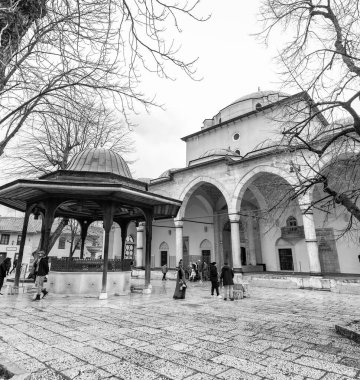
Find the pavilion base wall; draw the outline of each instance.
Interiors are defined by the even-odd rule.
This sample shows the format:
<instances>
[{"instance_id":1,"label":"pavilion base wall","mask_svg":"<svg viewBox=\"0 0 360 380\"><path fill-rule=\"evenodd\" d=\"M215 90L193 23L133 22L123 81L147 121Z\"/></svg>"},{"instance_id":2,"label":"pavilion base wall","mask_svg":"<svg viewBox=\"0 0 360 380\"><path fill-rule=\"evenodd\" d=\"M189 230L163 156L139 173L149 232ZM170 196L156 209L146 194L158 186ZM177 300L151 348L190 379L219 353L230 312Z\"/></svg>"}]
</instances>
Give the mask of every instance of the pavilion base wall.
<instances>
[{"instance_id":1,"label":"pavilion base wall","mask_svg":"<svg viewBox=\"0 0 360 380\"><path fill-rule=\"evenodd\" d=\"M51 271L48 280L48 287L50 292L57 294L82 295L80 294L98 296L101 291L102 285L102 272L59 272ZM107 295L126 295L130 293L130 283L131 271L123 271L121 272L108 272L107 277Z\"/></svg>"}]
</instances>

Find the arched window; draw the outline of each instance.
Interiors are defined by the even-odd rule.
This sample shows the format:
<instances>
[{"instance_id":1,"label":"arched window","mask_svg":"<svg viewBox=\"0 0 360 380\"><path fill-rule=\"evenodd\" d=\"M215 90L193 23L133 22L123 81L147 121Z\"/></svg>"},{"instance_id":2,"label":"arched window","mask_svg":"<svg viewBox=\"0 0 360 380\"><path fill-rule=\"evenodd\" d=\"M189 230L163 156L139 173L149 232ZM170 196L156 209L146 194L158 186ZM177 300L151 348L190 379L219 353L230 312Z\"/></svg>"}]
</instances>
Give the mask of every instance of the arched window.
<instances>
[{"instance_id":1,"label":"arched window","mask_svg":"<svg viewBox=\"0 0 360 380\"><path fill-rule=\"evenodd\" d=\"M66 237L62 236L59 239L58 245L58 249L65 249L66 239Z\"/></svg>"},{"instance_id":2,"label":"arched window","mask_svg":"<svg viewBox=\"0 0 360 380\"><path fill-rule=\"evenodd\" d=\"M262 104L261 103L257 103L255 107L257 111L261 110L262 106Z\"/></svg>"},{"instance_id":3,"label":"arched window","mask_svg":"<svg viewBox=\"0 0 360 380\"><path fill-rule=\"evenodd\" d=\"M296 230L297 225L298 227L297 220L294 216L289 216L286 221L286 225L288 228L289 226L291 230Z\"/></svg>"},{"instance_id":4,"label":"arched window","mask_svg":"<svg viewBox=\"0 0 360 380\"><path fill-rule=\"evenodd\" d=\"M125 251L124 258L127 259L134 259L134 238L130 235L129 234L126 238L125 243Z\"/></svg>"}]
</instances>

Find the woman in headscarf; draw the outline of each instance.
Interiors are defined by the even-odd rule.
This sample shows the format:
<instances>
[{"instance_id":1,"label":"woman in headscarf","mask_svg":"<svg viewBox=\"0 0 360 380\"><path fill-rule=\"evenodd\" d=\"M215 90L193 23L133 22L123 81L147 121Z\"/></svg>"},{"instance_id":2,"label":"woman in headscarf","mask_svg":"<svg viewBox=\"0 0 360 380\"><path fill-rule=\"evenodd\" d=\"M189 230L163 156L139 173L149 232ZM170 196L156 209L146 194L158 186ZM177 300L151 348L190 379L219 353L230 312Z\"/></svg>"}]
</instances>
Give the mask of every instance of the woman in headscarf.
<instances>
[{"instance_id":1,"label":"woman in headscarf","mask_svg":"<svg viewBox=\"0 0 360 380\"><path fill-rule=\"evenodd\" d=\"M185 273L183 267L183 262L182 258L179 262L178 270L177 274L176 285L175 291L173 297L175 299L185 299L186 287L185 277Z\"/></svg>"}]
</instances>

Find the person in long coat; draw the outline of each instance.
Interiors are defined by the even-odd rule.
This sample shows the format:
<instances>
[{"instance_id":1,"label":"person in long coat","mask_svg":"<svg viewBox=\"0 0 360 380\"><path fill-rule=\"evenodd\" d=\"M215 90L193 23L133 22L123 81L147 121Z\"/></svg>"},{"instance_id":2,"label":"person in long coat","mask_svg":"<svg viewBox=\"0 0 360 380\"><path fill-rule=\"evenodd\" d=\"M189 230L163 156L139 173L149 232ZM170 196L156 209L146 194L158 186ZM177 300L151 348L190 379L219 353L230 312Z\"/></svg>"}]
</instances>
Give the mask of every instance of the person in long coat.
<instances>
[{"instance_id":1,"label":"person in long coat","mask_svg":"<svg viewBox=\"0 0 360 380\"><path fill-rule=\"evenodd\" d=\"M183 267L183 261L181 260L180 259L179 263L177 275L175 291L173 297L175 299L185 299L186 287L185 277L185 273Z\"/></svg>"},{"instance_id":2,"label":"person in long coat","mask_svg":"<svg viewBox=\"0 0 360 380\"><path fill-rule=\"evenodd\" d=\"M211 295L214 296L214 289L216 292L216 294L220 299L221 297L219 293L219 278L218 271L216 266L216 262L212 262L210 265L210 272L211 290Z\"/></svg>"},{"instance_id":3,"label":"person in long coat","mask_svg":"<svg viewBox=\"0 0 360 380\"><path fill-rule=\"evenodd\" d=\"M224 301L226 301L228 296L229 296L230 300L234 302L233 291L234 284L233 280L234 274L233 270L229 267L228 263L224 263L224 266L222 267L220 279L222 281L223 285L224 293L223 297Z\"/></svg>"}]
</instances>

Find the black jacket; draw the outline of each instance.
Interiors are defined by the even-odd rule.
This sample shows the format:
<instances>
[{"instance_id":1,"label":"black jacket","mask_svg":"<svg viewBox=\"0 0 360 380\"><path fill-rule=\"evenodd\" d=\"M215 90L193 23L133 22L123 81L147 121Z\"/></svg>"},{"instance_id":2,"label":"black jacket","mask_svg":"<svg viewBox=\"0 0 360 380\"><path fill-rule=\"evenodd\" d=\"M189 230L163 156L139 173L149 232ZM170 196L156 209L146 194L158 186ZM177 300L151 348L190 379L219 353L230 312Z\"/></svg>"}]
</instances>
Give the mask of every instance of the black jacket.
<instances>
[{"instance_id":1,"label":"black jacket","mask_svg":"<svg viewBox=\"0 0 360 380\"><path fill-rule=\"evenodd\" d=\"M210 281L217 281L218 279L218 274L217 267L214 265L210 265Z\"/></svg>"},{"instance_id":2,"label":"black jacket","mask_svg":"<svg viewBox=\"0 0 360 380\"><path fill-rule=\"evenodd\" d=\"M48 257L44 257L42 258L41 258L37 265L37 270L36 275L39 276L46 276L49 272Z\"/></svg>"},{"instance_id":3,"label":"black jacket","mask_svg":"<svg viewBox=\"0 0 360 380\"><path fill-rule=\"evenodd\" d=\"M234 275L234 273L232 269L227 265L224 265L222 269L220 278L222 279L223 283L224 286L229 285L234 285L233 279Z\"/></svg>"},{"instance_id":4,"label":"black jacket","mask_svg":"<svg viewBox=\"0 0 360 380\"><path fill-rule=\"evenodd\" d=\"M4 260L0 265L0 277L5 278L7 275L11 266L11 265L10 261L6 261Z\"/></svg>"}]
</instances>

